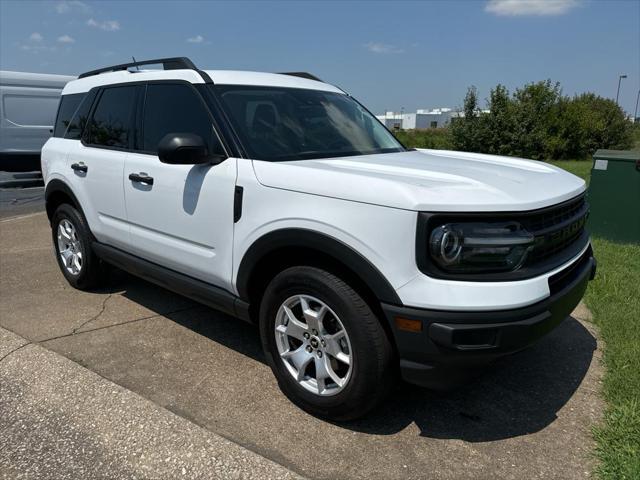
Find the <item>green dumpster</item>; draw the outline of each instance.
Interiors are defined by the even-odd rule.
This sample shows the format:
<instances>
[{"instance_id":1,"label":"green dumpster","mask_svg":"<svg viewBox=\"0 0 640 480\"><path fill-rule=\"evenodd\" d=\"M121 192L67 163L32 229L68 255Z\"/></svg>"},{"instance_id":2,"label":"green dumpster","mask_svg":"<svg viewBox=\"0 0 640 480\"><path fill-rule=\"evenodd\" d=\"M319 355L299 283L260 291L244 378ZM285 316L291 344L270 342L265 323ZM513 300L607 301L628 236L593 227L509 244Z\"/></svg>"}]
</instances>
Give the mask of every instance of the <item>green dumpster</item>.
<instances>
[{"instance_id":1,"label":"green dumpster","mask_svg":"<svg viewBox=\"0 0 640 480\"><path fill-rule=\"evenodd\" d=\"M588 194L588 199L591 208L588 224L589 230L593 235L624 243L640 243L640 151L599 150L593 156L594 160Z\"/></svg>"}]
</instances>

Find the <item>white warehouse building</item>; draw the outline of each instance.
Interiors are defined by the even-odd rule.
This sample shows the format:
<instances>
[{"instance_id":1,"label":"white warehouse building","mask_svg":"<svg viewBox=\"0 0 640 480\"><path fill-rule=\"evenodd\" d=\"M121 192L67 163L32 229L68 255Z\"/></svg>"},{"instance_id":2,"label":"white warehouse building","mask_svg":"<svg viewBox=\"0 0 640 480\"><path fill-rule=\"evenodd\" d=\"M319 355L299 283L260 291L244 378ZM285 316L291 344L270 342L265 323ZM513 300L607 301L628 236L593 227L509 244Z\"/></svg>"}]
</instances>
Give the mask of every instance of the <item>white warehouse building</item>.
<instances>
[{"instance_id":1,"label":"white warehouse building","mask_svg":"<svg viewBox=\"0 0 640 480\"><path fill-rule=\"evenodd\" d=\"M382 115L375 115L388 129L420 129L437 128L447 126L454 119L464 116L464 112L455 111L450 108L438 108L433 110L419 109L414 113L408 113L386 112Z\"/></svg>"}]
</instances>

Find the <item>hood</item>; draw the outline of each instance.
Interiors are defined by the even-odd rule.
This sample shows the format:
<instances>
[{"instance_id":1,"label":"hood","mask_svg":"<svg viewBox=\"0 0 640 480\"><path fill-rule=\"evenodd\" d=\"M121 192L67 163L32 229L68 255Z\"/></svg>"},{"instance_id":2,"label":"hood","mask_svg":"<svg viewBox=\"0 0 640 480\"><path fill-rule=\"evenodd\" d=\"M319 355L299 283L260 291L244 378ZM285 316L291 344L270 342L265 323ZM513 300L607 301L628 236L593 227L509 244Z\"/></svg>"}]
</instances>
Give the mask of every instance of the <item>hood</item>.
<instances>
[{"instance_id":1,"label":"hood","mask_svg":"<svg viewBox=\"0 0 640 480\"><path fill-rule=\"evenodd\" d=\"M517 211L532 210L552 205L574 197L585 190L585 181L563 170L543 162L516 158L461 152L434 150L419 150L405 152L324 159L281 162L252 161L258 181L264 186L408 210L439 212Z\"/></svg>"}]
</instances>

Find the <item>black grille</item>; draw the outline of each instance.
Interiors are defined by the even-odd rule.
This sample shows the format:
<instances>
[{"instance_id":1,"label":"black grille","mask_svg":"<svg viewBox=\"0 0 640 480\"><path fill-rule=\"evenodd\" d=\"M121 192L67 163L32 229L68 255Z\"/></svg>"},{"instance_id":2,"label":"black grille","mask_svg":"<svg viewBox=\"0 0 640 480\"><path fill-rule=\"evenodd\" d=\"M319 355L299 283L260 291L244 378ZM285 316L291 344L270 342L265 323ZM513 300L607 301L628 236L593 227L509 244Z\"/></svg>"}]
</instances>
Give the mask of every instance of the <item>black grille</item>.
<instances>
[{"instance_id":1,"label":"black grille","mask_svg":"<svg viewBox=\"0 0 640 480\"><path fill-rule=\"evenodd\" d=\"M538 213L534 212L523 217L521 222L525 228L535 236L535 246L528 256L525 265L534 265L562 252L583 237L585 233L585 223L590 209L583 195L563 204L543 210Z\"/></svg>"}]
</instances>

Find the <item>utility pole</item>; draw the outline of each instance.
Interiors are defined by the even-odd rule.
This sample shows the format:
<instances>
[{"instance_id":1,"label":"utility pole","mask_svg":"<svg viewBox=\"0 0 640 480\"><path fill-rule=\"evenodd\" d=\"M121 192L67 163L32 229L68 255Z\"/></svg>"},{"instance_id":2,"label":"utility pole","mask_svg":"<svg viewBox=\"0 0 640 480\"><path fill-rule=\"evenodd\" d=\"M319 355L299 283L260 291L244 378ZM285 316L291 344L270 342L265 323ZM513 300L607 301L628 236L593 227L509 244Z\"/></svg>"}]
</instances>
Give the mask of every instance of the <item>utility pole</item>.
<instances>
[{"instance_id":1,"label":"utility pole","mask_svg":"<svg viewBox=\"0 0 640 480\"><path fill-rule=\"evenodd\" d=\"M640 88L638 91L636 103L634 115L634 123L638 122L638 106L640 99Z\"/></svg>"},{"instance_id":2,"label":"utility pole","mask_svg":"<svg viewBox=\"0 0 640 480\"><path fill-rule=\"evenodd\" d=\"M619 75L619 79L616 98L616 102L617 106L619 104L618 101L620 89L621 81L622 79L626 79L627 77L627 75L626 74L622 75Z\"/></svg>"}]
</instances>

